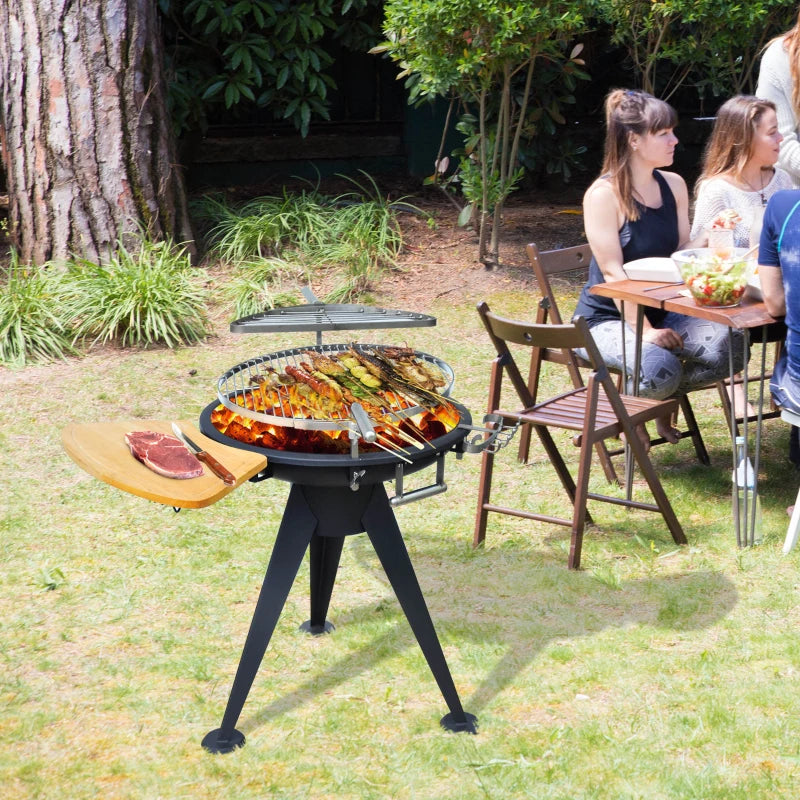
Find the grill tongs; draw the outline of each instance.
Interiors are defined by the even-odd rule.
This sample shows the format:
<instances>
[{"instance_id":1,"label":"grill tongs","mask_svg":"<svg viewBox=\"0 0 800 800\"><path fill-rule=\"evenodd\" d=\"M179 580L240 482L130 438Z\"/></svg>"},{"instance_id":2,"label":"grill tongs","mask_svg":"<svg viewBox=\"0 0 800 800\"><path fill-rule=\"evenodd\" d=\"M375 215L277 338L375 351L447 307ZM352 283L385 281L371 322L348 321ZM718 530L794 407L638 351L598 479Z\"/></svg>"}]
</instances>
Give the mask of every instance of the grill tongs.
<instances>
[{"instance_id":1,"label":"grill tongs","mask_svg":"<svg viewBox=\"0 0 800 800\"><path fill-rule=\"evenodd\" d=\"M478 453L484 450L495 452L508 444L518 429L519 423L512 428L504 427L502 415L497 414L486 414L483 420L485 427L462 424L458 426L474 432L461 443L461 449L456 453L458 459L465 453ZM402 461L409 464L413 463L396 443L376 431L370 417L359 403L353 403L350 407L352 420L355 426L351 430L351 455L358 458L358 439L360 438L394 455ZM435 483L409 492L404 491L404 472L402 464L397 464L395 472L395 496L390 499L391 506L396 506L434 495L447 490L447 485L444 480L444 457L438 457L437 462ZM350 488L355 492L365 471L353 471ZM421 444L406 436L405 438L421 449L426 445L431 446L429 442Z\"/></svg>"}]
</instances>

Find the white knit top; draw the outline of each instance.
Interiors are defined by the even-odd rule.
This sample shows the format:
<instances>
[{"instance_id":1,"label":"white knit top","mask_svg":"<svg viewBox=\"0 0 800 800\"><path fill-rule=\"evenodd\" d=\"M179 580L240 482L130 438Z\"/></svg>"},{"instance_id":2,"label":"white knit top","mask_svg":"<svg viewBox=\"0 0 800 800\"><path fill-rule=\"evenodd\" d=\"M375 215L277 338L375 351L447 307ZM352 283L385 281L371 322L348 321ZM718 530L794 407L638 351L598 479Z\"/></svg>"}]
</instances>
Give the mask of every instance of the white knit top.
<instances>
[{"instance_id":1,"label":"white knit top","mask_svg":"<svg viewBox=\"0 0 800 800\"><path fill-rule=\"evenodd\" d=\"M734 209L743 219L734 227L734 247L748 247L758 242L750 242L753 225L760 231L764 204L761 195L767 200L778 190L793 188L793 182L788 173L778 167L762 192L746 191L736 187L724 178L718 176L704 181L700 186L695 204L691 236L692 240L699 235L705 225L709 223L721 212L726 209Z\"/></svg>"},{"instance_id":2,"label":"white knit top","mask_svg":"<svg viewBox=\"0 0 800 800\"><path fill-rule=\"evenodd\" d=\"M761 61L756 96L773 101L776 106L778 128L783 137L778 165L790 174L796 186L800 186L800 140L798 140L798 119L792 104L792 82L788 54L783 45L782 38L771 43L765 51Z\"/></svg>"}]
</instances>

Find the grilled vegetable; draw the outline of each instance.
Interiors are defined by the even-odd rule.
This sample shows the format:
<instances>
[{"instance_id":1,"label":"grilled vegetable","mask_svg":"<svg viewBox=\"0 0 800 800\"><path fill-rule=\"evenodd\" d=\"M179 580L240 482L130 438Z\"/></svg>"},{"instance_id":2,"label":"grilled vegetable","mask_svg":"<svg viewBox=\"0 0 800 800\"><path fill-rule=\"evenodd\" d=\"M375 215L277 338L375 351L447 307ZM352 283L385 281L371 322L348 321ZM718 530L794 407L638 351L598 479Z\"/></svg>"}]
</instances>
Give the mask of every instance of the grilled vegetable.
<instances>
[{"instance_id":1,"label":"grilled vegetable","mask_svg":"<svg viewBox=\"0 0 800 800\"><path fill-rule=\"evenodd\" d=\"M286 372L293 377L299 382L308 386L322 397L327 398L337 403L341 402L342 398L342 392L338 385L334 382L328 380L326 376L322 375L325 380L316 377L302 368L291 365L287 365Z\"/></svg>"},{"instance_id":2,"label":"grilled vegetable","mask_svg":"<svg viewBox=\"0 0 800 800\"><path fill-rule=\"evenodd\" d=\"M309 358L316 370L332 377L339 377L347 373L347 367L337 359L316 351L307 351L302 354Z\"/></svg>"}]
</instances>

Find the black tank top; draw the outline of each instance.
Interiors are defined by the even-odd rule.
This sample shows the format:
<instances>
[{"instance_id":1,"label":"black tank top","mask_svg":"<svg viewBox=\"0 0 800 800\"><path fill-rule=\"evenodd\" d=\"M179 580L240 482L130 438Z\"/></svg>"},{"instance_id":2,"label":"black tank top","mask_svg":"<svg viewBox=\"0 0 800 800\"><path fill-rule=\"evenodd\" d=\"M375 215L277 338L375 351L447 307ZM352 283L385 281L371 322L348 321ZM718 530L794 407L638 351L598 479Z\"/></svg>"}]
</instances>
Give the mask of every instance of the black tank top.
<instances>
[{"instance_id":1,"label":"black tank top","mask_svg":"<svg viewBox=\"0 0 800 800\"><path fill-rule=\"evenodd\" d=\"M619 232L620 243L622 247L623 263L646 257L660 257L669 256L679 248L679 238L677 208L674 196L666 180L658 171L654 170L653 174L660 188L662 203L659 208L652 208L635 201L640 217L634 221L626 220ZM613 300L589 293L589 288L606 280L593 256L589 268L588 279L580 295L573 317L580 315L585 317L590 327L606 321L620 319L620 314ZM652 325L657 326L663 319L665 312L659 309L645 308L645 315Z\"/></svg>"}]
</instances>

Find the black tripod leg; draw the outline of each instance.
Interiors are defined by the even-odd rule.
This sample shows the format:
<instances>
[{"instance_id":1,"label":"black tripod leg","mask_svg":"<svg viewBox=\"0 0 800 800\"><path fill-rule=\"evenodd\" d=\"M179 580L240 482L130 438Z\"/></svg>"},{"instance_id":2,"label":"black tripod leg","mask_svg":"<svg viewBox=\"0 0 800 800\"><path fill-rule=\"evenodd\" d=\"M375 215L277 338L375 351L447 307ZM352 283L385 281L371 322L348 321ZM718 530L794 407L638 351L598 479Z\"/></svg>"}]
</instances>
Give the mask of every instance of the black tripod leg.
<instances>
[{"instance_id":1,"label":"black tripod leg","mask_svg":"<svg viewBox=\"0 0 800 800\"><path fill-rule=\"evenodd\" d=\"M382 484L373 486L373 492L362 519L367 533L450 711L441 721L442 726L449 730L476 733L476 716L464 712L448 667L398 525Z\"/></svg>"},{"instance_id":2,"label":"black tripod leg","mask_svg":"<svg viewBox=\"0 0 800 800\"><path fill-rule=\"evenodd\" d=\"M305 553L316 527L317 522L301 492L293 485L290 493L248 633L221 726L207 734L202 741L203 748L215 753L225 753L243 745L245 740L244 735L235 728L240 714Z\"/></svg>"},{"instance_id":3,"label":"black tripod leg","mask_svg":"<svg viewBox=\"0 0 800 800\"><path fill-rule=\"evenodd\" d=\"M310 619L300 625L300 629L315 635L328 633L334 630L334 625L326 619L338 567L343 547L344 537L320 536L316 535L311 538L310 549Z\"/></svg>"}]
</instances>

